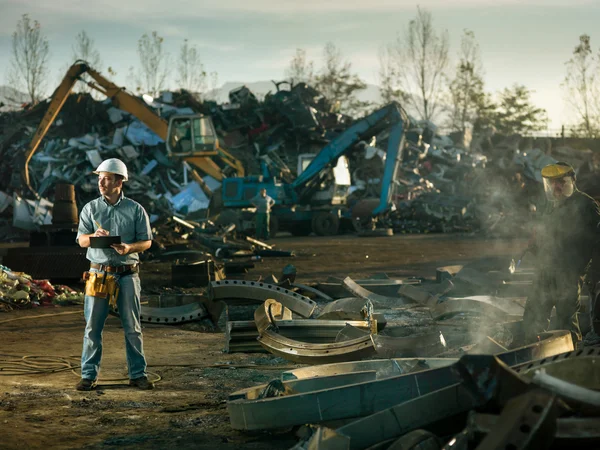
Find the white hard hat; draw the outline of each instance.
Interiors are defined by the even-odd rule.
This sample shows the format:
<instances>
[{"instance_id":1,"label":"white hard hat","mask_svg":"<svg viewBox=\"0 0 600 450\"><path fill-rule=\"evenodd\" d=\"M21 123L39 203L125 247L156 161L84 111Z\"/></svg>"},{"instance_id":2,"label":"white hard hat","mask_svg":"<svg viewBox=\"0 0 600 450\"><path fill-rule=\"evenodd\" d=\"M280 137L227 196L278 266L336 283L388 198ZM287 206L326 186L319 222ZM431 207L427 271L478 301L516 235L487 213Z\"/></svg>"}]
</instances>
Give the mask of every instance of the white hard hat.
<instances>
[{"instance_id":1,"label":"white hard hat","mask_svg":"<svg viewBox=\"0 0 600 450\"><path fill-rule=\"evenodd\" d=\"M110 158L102 162L94 172L96 174L102 172L106 172L116 174L123 176L123 181L128 181L128 171L126 165L120 160L116 158Z\"/></svg>"}]
</instances>

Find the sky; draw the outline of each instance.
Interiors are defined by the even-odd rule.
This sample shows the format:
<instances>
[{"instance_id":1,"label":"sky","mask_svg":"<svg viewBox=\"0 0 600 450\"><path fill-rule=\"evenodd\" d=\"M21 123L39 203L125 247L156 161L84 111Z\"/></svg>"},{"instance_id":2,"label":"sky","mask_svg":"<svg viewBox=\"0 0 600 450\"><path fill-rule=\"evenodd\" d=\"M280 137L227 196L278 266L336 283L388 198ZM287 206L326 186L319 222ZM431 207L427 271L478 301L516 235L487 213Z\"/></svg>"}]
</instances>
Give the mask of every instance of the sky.
<instances>
[{"instance_id":1,"label":"sky","mask_svg":"<svg viewBox=\"0 0 600 450\"><path fill-rule=\"evenodd\" d=\"M72 48L76 35L83 29L93 39L102 59L102 73L110 65L117 74L110 78L118 84L127 86L129 67L138 67L137 41L145 33L156 31L163 37L165 47L174 60L184 39L197 46L207 72L218 72L219 85L229 81L246 82L283 79L285 70L297 48L303 48L318 69L321 65L323 45L332 41L351 63L353 70L369 83L378 84L378 51L381 46L392 43L416 15L417 5L431 12L435 29L449 32L451 57L455 62L463 29L472 30L481 49L486 90L496 92L518 82L533 90L533 103L547 110L551 129L574 121L561 85L566 73L565 62L569 60L581 34L589 33L594 51L598 51L600 39L594 32L600 22L600 0L422 0L418 3L399 0L96 0L0 0L0 84L5 84L11 49L11 36L24 13L39 21L51 47L49 93L60 83L63 68L71 63Z\"/></svg>"}]
</instances>

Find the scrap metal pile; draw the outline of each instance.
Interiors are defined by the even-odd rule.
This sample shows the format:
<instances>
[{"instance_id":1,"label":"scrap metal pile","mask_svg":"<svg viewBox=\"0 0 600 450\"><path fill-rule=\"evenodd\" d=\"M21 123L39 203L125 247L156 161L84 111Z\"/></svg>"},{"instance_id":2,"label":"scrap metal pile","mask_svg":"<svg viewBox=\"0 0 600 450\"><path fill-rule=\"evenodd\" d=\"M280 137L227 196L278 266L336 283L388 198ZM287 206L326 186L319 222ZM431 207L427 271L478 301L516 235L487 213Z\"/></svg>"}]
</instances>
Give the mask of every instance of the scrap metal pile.
<instances>
[{"instance_id":1,"label":"scrap metal pile","mask_svg":"<svg viewBox=\"0 0 600 450\"><path fill-rule=\"evenodd\" d=\"M488 261L473 267L452 266L438 269L436 283L414 279L392 280L381 275L364 280L330 280L313 287L298 285L289 276L277 283L232 280L212 281L208 297L231 307L254 303L254 321L227 321L226 351L266 351L296 363L309 365L285 372L271 382L232 393L227 404L233 429L248 431L298 428L296 449L519 449L598 448L600 441L599 348L587 348L575 351L570 332L557 330L540 334L536 343L523 342L521 329L524 295L533 275L530 269L508 270ZM584 332L589 326L582 311L580 316Z\"/></svg>"},{"instance_id":2,"label":"scrap metal pile","mask_svg":"<svg viewBox=\"0 0 600 450\"><path fill-rule=\"evenodd\" d=\"M79 207L97 195L96 183L92 172L103 159L114 157L124 160L129 167L130 179L126 188L127 195L143 204L150 214L153 223L174 215L192 220L216 214L216 208L209 212L209 199L195 180L190 166L179 158L169 157L164 141L132 115L111 105L110 101L97 101L88 94L71 94L28 166L32 182L42 201L28 200L20 175L23 165L23 155L48 106L46 101L27 109L0 113L0 153L3 163L0 169L0 215L3 220L2 237L9 240L15 232L8 225L29 229L52 222L53 190L56 183L67 182L76 185L76 197ZM392 223L396 232L441 232L483 230L510 233L507 225L521 226L540 199L538 170L542 164L556 159L538 149L519 151L519 140L511 139L484 151L474 145L471 152L454 144L449 138L433 134L430 145L424 143L423 136L436 126L411 119L411 126L405 134L406 145L402 169L394 182L399 186L394 200L397 206ZM246 86L230 91L230 103L200 102L187 91L165 92L156 100L144 95L145 103L167 121L171 116L200 113L210 116L223 146L243 164L247 175L260 175L260 161L268 160L285 169L281 176L296 177L299 154L317 153L352 123L352 118L335 112L327 99L313 88L303 83L292 86L282 86L278 83L274 92L259 101ZM369 142L361 142L348 154L353 193L348 200L349 204L366 199L379 197L385 153L382 149L387 137L383 132ZM218 190L220 183L208 175L204 180L210 190Z\"/></svg>"}]
</instances>

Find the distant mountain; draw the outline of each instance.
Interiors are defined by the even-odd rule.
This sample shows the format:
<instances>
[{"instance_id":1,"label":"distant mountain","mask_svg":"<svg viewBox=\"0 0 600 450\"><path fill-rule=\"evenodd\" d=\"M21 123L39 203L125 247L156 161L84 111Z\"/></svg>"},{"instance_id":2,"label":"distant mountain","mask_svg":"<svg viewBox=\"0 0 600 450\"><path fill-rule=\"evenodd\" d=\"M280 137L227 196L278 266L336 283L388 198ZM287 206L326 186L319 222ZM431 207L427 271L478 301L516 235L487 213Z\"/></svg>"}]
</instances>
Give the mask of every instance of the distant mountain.
<instances>
[{"instance_id":1,"label":"distant mountain","mask_svg":"<svg viewBox=\"0 0 600 450\"><path fill-rule=\"evenodd\" d=\"M228 95L230 91L244 85L248 87L257 97L262 98L270 91L273 93L277 91L274 83L270 81L259 81L255 82L226 82L222 87L217 90L216 97L216 102L221 103L229 102ZM368 83L366 89L362 90L357 93L357 98L362 101L366 101L379 104L381 101L381 97L379 91L379 87ZM287 89L287 85L281 85L282 89Z\"/></svg>"}]
</instances>

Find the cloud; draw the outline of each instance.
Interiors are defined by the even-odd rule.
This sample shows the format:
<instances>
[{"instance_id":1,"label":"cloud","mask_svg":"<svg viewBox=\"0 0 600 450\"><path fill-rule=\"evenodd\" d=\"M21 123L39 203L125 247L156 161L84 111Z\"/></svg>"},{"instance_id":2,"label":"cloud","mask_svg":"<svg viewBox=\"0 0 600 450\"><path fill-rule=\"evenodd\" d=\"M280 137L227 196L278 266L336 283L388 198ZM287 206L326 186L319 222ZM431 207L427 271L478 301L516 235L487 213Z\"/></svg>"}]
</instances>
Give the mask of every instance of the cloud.
<instances>
[{"instance_id":1,"label":"cloud","mask_svg":"<svg viewBox=\"0 0 600 450\"><path fill-rule=\"evenodd\" d=\"M405 0L373 0L367 1L323 0L205 0L201 2L194 0L97 0L93 1L79 0L56 0L42 2L38 0L0 0L0 8L3 12L0 25L12 27L23 12L28 12L35 18L43 18L44 22L67 19L74 17L91 20L127 23L143 26L143 21L149 21L156 24L166 21L175 20L207 18L222 18L240 15L261 15L272 16L296 14L322 14L346 12L387 12L414 11L416 4ZM570 7L594 5L594 0L454 0L450 2L446 0L420 0L419 5L424 8L445 10L471 8L480 9L508 6Z\"/></svg>"}]
</instances>

